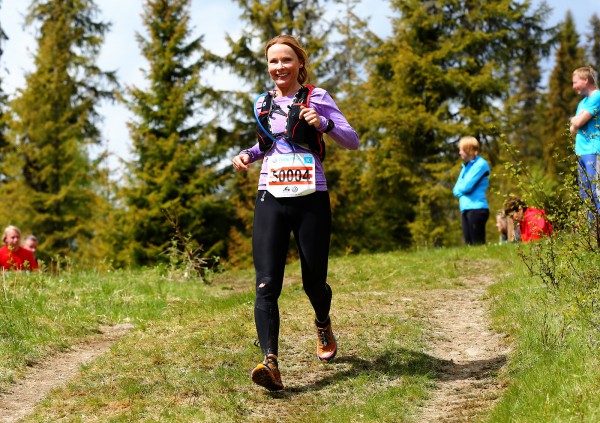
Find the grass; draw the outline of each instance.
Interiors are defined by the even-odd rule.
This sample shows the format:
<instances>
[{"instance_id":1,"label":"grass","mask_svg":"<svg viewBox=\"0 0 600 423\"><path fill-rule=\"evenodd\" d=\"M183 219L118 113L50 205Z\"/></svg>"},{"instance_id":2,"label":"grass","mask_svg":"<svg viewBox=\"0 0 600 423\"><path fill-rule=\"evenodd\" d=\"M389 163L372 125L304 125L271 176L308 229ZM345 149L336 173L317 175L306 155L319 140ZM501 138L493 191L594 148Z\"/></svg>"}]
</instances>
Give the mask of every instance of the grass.
<instances>
[{"instance_id":1,"label":"grass","mask_svg":"<svg viewBox=\"0 0 600 423\"><path fill-rule=\"evenodd\" d=\"M289 264L281 303L280 367L286 390L272 394L252 385L248 373L260 359L253 319L253 271L231 271L215 276L211 284L175 280L159 269L103 273L71 272L56 276L23 273L5 275L0 319L0 386L4 391L31 364L53 352L63 350L107 324L129 322L136 328L112 347L111 351L85 367L77 378L52 392L25 421L37 422L64 421L157 422L206 421L249 422L257 421L300 422L385 422L414 421L435 384L440 362L428 353L429 332L428 311L414 294L441 289L461 289L465 278L495 277L498 282L492 290L495 327L508 334L515 347L509 363L501 376L508 387L495 409L485 418L491 421L596 421L600 408L594 394L600 368L589 345L596 333L582 329L561 338L560 323L541 306L543 286L528 276L512 245L492 246L339 257L330 261L330 283L334 292L332 318L341 349L333 364L319 364L315 357L315 339L312 310L301 287L298 263Z\"/></svg>"},{"instance_id":2,"label":"grass","mask_svg":"<svg viewBox=\"0 0 600 423\"><path fill-rule=\"evenodd\" d=\"M498 405L489 417L491 422L531 422L535 421L554 422L600 422L600 403L597 396L600 379L600 360L598 356L599 334L585 322L567 318L573 305L562 296L550 295L542 283L521 269L505 279L491 290L495 299L494 320L499 328L513 337L515 344L515 350L505 376L509 386Z\"/></svg>"}]
</instances>

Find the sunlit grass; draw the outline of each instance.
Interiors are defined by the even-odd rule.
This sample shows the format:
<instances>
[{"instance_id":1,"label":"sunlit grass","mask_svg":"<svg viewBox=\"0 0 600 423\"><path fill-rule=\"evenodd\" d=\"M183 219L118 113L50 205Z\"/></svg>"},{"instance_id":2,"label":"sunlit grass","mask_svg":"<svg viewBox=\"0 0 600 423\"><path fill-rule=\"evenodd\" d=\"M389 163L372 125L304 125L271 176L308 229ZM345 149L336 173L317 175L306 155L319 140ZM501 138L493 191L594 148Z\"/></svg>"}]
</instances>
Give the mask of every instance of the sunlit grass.
<instances>
[{"instance_id":1,"label":"sunlit grass","mask_svg":"<svg viewBox=\"0 0 600 423\"><path fill-rule=\"evenodd\" d=\"M543 284L523 271L515 273L493 288L495 296L495 319L499 328L512 335L515 346L505 377L508 387L501 401L488 419L495 422L567 421L600 422L600 402L598 398L598 385L600 381L600 360L598 355L599 337L597 331L587 326L585 322L564 320L565 311L574 306L560 297L549 296Z\"/></svg>"},{"instance_id":2,"label":"sunlit grass","mask_svg":"<svg viewBox=\"0 0 600 423\"><path fill-rule=\"evenodd\" d=\"M491 291L496 328L510 334L513 345L512 360L500 375L509 389L489 418L494 421L560 421L571 412L585 421L593 421L599 410L593 389L599 379L597 359L588 346L591 332L568 336L549 349L549 339L558 339L560 325L544 316L539 297L544 287L527 275L512 245L350 256L331 259L329 280L334 293L331 319L341 347L337 358L329 366L319 363L315 356L315 339L312 310L301 287L298 263L289 264L280 305L282 320L280 343L280 365L285 391L271 394L253 385L248 377L252 368L261 359L253 319L253 273L251 269L221 273L208 285L196 282L168 280L158 269L104 273L71 273L57 276L22 274L6 285L2 306L1 383L6 388L26 366L97 331L101 325L129 322L135 328L94 362L82 368L81 375L49 395L26 421L181 421L384 422L415 421L437 380L438 360L429 354L429 309L416 297L440 289L461 289L466 279L473 281L489 278L498 281Z\"/></svg>"}]
</instances>

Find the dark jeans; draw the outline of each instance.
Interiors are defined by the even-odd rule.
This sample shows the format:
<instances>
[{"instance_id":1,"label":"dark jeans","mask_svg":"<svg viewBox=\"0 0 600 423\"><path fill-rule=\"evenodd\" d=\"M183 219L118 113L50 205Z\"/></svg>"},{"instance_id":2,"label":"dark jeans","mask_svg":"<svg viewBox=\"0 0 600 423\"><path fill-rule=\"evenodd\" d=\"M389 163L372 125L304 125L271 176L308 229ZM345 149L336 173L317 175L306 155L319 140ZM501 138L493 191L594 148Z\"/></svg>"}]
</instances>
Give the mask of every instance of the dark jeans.
<instances>
[{"instance_id":1,"label":"dark jeans","mask_svg":"<svg viewBox=\"0 0 600 423\"><path fill-rule=\"evenodd\" d=\"M264 354L278 354L278 340L280 321L278 301L282 289L285 265L290 239L290 233L293 233L298 247L301 264L303 288L309 299L319 321L325 321L329 314L332 295L331 288L326 284L331 226L331 213L329 195L327 191L319 191L306 196L287 198L276 198L265 191L259 191L255 205L252 246L256 278L255 322L261 348Z\"/></svg>"},{"instance_id":2,"label":"dark jeans","mask_svg":"<svg viewBox=\"0 0 600 423\"><path fill-rule=\"evenodd\" d=\"M462 212L462 228L464 241L468 245L485 244L486 240L486 235L485 226L489 216L489 209L475 209L471 210L466 210Z\"/></svg>"}]
</instances>

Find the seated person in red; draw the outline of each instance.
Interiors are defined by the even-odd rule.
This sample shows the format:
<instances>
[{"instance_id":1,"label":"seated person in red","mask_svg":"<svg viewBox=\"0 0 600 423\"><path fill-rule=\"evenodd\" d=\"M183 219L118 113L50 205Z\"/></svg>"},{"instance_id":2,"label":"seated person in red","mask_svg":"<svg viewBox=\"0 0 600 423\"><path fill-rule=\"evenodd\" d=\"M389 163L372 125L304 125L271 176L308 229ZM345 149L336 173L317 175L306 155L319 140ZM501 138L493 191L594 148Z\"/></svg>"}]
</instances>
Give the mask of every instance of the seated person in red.
<instances>
[{"instance_id":1,"label":"seated person in red","mask_svg":"<svg viewBox=\"0 0 600 423\"><path fill-rule=\"evenodd\" d=\"M32 252L20 246L21 231L16 227L11 225L6 228L4 232L3 241L5 245L0 250L0 267L5 270L34 270L38 269L38 265L34 257Z\"/></svg>"},{"instance_id":2,"label":"seated person in red","mask_svg":"<svg viewBox=\"0 0 600 423\"><path fill-rule=\"evenodd\" d=\"M545 236L550 236L553 232L553 228L550 222L547 218L544 210L526 206L525 202L518 197L510 197L507 201L505 207L505 212L506 216L511 217L519 226L522 242L528 242L538 240Z\"/></svg>"}]
</instances>

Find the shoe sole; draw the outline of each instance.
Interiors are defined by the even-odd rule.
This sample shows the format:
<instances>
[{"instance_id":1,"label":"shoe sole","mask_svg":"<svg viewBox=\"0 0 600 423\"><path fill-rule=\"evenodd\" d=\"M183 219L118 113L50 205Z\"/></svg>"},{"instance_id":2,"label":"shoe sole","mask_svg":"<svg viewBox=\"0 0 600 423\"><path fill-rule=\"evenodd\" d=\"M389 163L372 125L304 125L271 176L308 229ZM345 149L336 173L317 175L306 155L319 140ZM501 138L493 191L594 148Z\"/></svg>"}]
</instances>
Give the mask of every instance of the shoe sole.
<instances>
[{"instance_id":1,"label":"shoe sole","mask_svg":"<svg viewBox=\"0 0 600 423\"><path fill-rule=\"evenodd\" d=\"M318 354L318 352L317 351L317 356L320 361L328 363L330 362L336 357L337 353L337 345L336 348L332 355L329 357L323 357Z\"/></svg>"},{"instance_id":2,"label":"shoe sole","mask_svg":"<svg viewBox=\"0 0 600 423\"><path fill-rule=\"evenodd\" d=\"M265 388L270 391L279 391L283 389L283 384L278 382L273 378L272 373L268 368L264 367L260 367L253 370L251 377L252 381L256 384L260 386Z\"/></svg>"}]
</instances>

